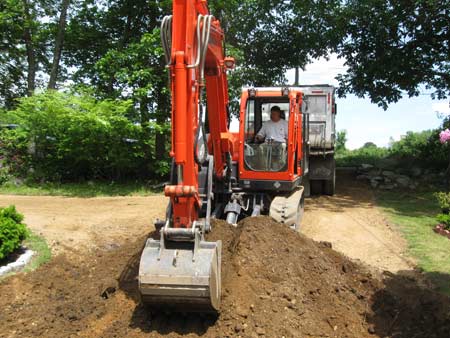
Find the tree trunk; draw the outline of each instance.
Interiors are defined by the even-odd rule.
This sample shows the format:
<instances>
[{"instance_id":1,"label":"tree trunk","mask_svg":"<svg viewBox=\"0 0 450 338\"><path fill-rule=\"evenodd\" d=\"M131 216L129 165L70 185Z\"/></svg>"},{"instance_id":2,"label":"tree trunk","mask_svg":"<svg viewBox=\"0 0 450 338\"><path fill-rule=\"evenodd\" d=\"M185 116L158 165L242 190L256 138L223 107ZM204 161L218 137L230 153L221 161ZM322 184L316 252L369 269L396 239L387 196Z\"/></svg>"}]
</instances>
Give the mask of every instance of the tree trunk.
<instances>
[{"instance_id":1,"label":"tree trunk","mask_svg":"<svg viewBox=\"0 0 450 338\"><path fill-rule=\"evenodd\" d=\"M29 5L28 0L23 0L24 12L24 26L23 39L25 44L26 50L28 67L27 78L27 90L28 96L32 95L35 89L36 65L34 45L32 40L31 27L30 29L32 19L31 17Z\"/></svg>"},{"instance_id":2,"label":"tree trunk","mask_svg":"<svg viewBox=\"0 0 450 338\"><path fill-rule=\"evenodd\" d=\"M61 56L62 51L64 42L64 37L66 25L66 21L68 8L70 4L70 0L62 0L61 11L59 21L57 36L55 42L55 47L54 51L53 60L48 87L50 89L56 89L56 84Z\"/></svg>"},{"instance_id":3,"label":"tree trunk","mask_svg":"<svg viewBox=\"0 0 450 338\"><path fill-rule=\"evenodd\" d=\"M170 107L169 103L167 99L167 94L164 94L164 91L162 89L158 91L157 100L157 109L156 120L159 125L163 125L166 121L167 117L170 113L167 108ZM156 133L155 138L155 155L157 160L163 160L168 155L166 151L166 137L165 133Z\"/></svg>"}]
</instances>

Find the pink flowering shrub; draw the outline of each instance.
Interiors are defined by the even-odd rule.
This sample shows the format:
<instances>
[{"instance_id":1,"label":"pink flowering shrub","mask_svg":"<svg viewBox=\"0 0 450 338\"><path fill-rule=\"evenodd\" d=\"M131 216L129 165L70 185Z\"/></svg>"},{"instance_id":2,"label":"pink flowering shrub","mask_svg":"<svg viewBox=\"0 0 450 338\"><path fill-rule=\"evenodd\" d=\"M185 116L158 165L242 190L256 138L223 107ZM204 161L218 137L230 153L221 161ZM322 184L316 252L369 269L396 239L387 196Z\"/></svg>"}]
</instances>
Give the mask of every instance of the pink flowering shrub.
<instances>
[{"instance_id":1,"label":"pink flowering shrub","mask_svg":"<svg viewBox=\"0 0 450 338\"><path fill-rule=\"evenodd\" d=\"M449 140L450 142L450 130L448 129L444 129L446 130L441 131L439 135L440 141L443 144L448 142Z\"/></svg>"}]
</instances>

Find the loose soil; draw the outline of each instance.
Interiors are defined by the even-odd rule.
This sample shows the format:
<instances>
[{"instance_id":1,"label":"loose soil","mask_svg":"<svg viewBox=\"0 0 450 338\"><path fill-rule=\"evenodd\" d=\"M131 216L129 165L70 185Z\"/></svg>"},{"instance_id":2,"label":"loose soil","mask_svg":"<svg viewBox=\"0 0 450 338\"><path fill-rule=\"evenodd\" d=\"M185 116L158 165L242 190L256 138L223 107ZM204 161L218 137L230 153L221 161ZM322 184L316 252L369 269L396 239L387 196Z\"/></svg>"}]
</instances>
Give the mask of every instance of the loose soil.
<instances>
[{"instance_id":1,"label":"loose soil","mask_svg":"<svg viewBox=\"0 0 450 338\"><path fill-rule=\"evenodd\" d=\"M330 212L329 217L305 220L305 232L315 224L327 224L332 230L327 242L316 242L265 217L245 219L237 229L218 220L207 240L223 240L223 302L220 316L156 313L141 304L138 296L137 275L140 253L148 235L157 237L151 225L154 218L163 216L166 200L159 196L142 198L80 199L49 197L16 197L0 196L0 205L13 203L25 214L27 224L50 240L55 258L31 273L21 273L0 282L0 337L267 337L356 337L450 338L450 300L424 286L411 268L399 267L397 273L387 272L382 273L348 258L333 249L348 250L339 231L360 232L367 227L372 232L386 224L380 223L382 216L370 223L373 208L370 199L358 194L357 190L341 190L337 196L332 198L319 197L308 200L309 216L315 212ZM389 252L395 244L389 236L394 230L376 232L387 245L378 245L382 253ZM357 219L349 229L345 228L345 218L332 215L345 215L352 205L361 207L361 213L351 216L346 220ZM374 239L361 244L354 242L352 246L377 245ZM353 254L369 260L362 250L354 250ZM318 210L322 204L331 210Z\"/></svg>"},{"instance_id":2,"label":"loose soil","mask_svg":"<svg viewBox=\"0 0 450 338\"><path fill-rule=\"evenodd\" d=\"M82 256L69 258L63 254L57 256L49 263L32 273L18 275L0 283L0 328L0 337L174 337L362 337L450 337L450 300L418 286L411 277L396 275L376 275L331 249L329 243L317 243L265 217L244 220L236 230L223 222L216 222L214 231L208 240L223 240L223 310L219 317L192 315L153 313L139 303L136 277L140 253L145 237L109 250L95 249L90 257Z\"/></svg>"}]
</instances>

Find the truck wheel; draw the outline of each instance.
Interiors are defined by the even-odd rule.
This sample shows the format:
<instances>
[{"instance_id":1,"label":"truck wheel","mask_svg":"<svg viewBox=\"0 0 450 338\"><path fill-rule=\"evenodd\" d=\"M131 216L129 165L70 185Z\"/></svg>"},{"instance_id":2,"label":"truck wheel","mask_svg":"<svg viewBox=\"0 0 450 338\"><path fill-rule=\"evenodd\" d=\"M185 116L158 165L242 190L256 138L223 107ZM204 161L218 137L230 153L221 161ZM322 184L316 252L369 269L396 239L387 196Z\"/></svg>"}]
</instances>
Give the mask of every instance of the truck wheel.
<instances>
[{"instance_id":1,"label":"truck wheel","mask_svg":"<svg viewBox=\"0 0 450 338\"><path fill-rule=\"evenodd\" d=\"M310 191L312 195L321 195L322 193L322 181L320 180L310 180Z\"/></svg>"},{"instance_id":2,"label":"truck wheel","mask_svg":"<svg viewBox=\"0 0 450 338\"><path fill-rule=\"evenodd\" d=\"M308 176L306 176L303 181L302 184L304 188L304 196L306 197L310 197L311 194L310 181Z\"/></svg>"},{"instance_id":3,"label":"truck wheel","mask_svg":"<svg viewBox=\"0 0 450 338\"><path fill-rule=\"evenodd\" d=\"M324 183L324 194L331 196L333 196L335 193L335 185L336 177L334 172L333 174L333 178L329 180L325 180Z\"/></svg>"}]
</instances>

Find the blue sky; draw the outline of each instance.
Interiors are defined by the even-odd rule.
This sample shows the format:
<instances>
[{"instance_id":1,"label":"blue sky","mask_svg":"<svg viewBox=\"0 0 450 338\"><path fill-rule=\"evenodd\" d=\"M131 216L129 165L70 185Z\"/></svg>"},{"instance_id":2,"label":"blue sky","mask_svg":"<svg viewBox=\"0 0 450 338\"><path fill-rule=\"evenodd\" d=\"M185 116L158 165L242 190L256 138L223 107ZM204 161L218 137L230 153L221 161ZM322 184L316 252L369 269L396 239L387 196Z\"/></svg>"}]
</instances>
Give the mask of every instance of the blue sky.
<instances>
[{"instance_id":1,"label":"blue sky","mask_svg":"<svg viewBox=\"0 0 450 338\"><path fill-rule=\"evenodd\" d=\"M338 114L336 118L337 130L347 129L347 148L354 149L360 147L366 142L370 141L380 146L387 146L391 137L397 140L408 131L419 131L436 128L440 125L441 121L436 112L438 111L445 114L450 114L449 104L448 100L441 101L433 100L427 94L412 98L403 98L397 103L391 104L386 111L371 103L369 99L361 99L349 94L345 99L337 99L338 109ZM337 85L337 81L333 78L339 73L345 72L343 61L333 56L329 60L319 59L307 66L304 72L300 72L300 84L310 84L325 83ZM294 83L294 70L287 72L288 83Z\"/></svg>"}]
</instances>

